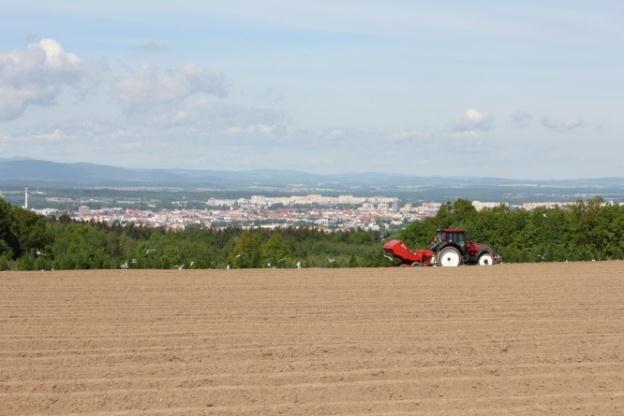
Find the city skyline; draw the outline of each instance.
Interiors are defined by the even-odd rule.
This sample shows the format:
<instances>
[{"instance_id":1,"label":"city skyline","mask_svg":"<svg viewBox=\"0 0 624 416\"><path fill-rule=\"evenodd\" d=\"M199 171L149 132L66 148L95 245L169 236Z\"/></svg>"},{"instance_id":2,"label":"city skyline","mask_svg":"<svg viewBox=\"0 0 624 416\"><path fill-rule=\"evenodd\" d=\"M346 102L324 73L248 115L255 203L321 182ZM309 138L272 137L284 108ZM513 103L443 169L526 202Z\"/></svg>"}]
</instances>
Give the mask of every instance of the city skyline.
<instances>
[{"instance_id":1,"label":"city skyline","mask_svg":"<svg viewBox=\"0 0 624 416\"><path fill-rule=\"evenodd\" d=\"M505 2L494 5L483 2L316 2L311 5L272 0L261 5L245 1L195 3L121 2L113 0L104 6L89 2L42 4L32 1L0 2L3 9L0 42L0 152L3 157L24 157L65 162L88 162L140 168L182 168L228 170L275 169L323 173L376 171L426 176L487 176L540 179L621 176L624 126L620 117L624 91L621 75L624 65L622 17L624 6L615 1L583 2Z\"/></svg>"}]
</instances>

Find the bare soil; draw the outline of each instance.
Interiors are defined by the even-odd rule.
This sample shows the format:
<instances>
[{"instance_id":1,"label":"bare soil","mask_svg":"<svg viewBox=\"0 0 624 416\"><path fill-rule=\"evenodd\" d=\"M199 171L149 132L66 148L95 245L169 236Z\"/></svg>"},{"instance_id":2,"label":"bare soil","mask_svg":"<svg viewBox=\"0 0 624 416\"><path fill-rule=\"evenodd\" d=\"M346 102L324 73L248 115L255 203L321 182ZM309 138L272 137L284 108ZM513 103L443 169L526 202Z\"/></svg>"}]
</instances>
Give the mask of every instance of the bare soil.
<instances>
[{"instance_id":1,"label":"bare soil","mask_svg":"<svg viewBox=\"0 0 624 416\"><path fill-rule=\"evenodd\" d=\"M367 415L624 415L624 262L463 267L456 269L363 269L212 271L103 271L0 273L0 415Z\"/></svg>"}]
</instances>

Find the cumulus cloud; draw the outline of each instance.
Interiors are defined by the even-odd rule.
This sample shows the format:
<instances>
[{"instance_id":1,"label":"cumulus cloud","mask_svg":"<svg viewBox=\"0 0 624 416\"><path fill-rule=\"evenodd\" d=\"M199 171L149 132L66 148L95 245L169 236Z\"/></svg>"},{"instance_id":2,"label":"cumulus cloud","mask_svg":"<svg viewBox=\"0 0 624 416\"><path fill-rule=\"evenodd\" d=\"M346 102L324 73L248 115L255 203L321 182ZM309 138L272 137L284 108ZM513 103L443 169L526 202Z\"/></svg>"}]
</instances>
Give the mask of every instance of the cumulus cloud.
<instances>
[{"instance_id":1,"label":"cumulus cloud","mask_svg":"<svg viewBox=\"0 0 624 416\"><path fill-rule=\"evenodd\" d=\"M352 134L349 129L343 128L333 128L335 129L331 129L325 133L325 136L331 139L340 139L346 137L351 134Z\"/></svg>"},{"instance_id":2,"label":"cumulus cloud","mask_svg":"<svg viewBox=\"0 0 624 416\"><path fill-rule=\"evenodd\" d=\"M188 125L196 123L201 119L203 113L215 104L211 102L205 97L201 96L189 97L173 103L163 104L164 103L140 106L134 109L128 109L128 114L141 120L144 124L160 126L171 126Z\"/></svg>"},{"instance_id":3,"label":"cumulus cloud","mask_svg":"<svg viewBox=\"0 0 624 416\"><path fill-rule=\"evenodd\" d=\"M533 117L529 112L523 111L518 111L511 114L510 119L511 125L513 128L520 129L528 127L532 123Z\"/></svg>"},{"instance_id":4,"label":"cumulus cloud","mask_svg":"<svg viewBox=\"0 0 624 416\"><path fill-rule=\"evenodd\" d=\"M473 109L467 109L455 119L453 126L453 130L458 133L475 134L481 131L488 131L492 126L492 118L488 113Z\"/></svg>"},{"instance_id":5,"label":"cumulus cloud","mask_svg":"<svg viewBox=\"0 0 624 416\"><path fill-rule=\"evenodd\" d=\"M151 67L145 67L130 76L116 79L113 86L113 97L121 107L126 115L145 124L152 125L168 126L190 124L198 122L206 112L219 106L218 100L226 97L228 93L225 77L222 73L214 72L197 65L190 64L175 70L162 71Z\"/></svg>"},{"instance_id":6,"label":"cumulus cloud","mask_svg":"<svg viewBox=\"0 0 624 416\"><path fill-rule=\"evenodd\" d=\"M563 132L573 130L584 126L583 120L577 117L565 118L552 118L546 117L542 119L542 125L547 128L553 130Z\"/></svg>"},{"instance_id":7,"label":"cumulus cloud","mask_svg":"<svg viewBox=\"0 0 624 416\"><path fill-rule=\"evenodd\" d=\"M80 86L83 81L88 78L88 71L78 56L70 52L66 52L60 43L53 39L43 39L29 45L26 51L20 51L5 53L0 53L0 120L11 120L20 117L28 107L33 105L42 106L50 105L61 93L64 87L73 87Z\"/></svg>"},{"instance_id":8,"label":"cumulus cloud","mask_svg":"<svg viewBox=\"0 0 624 416\"><path fill-rule=\"evenodd\" d=\"M249 107L214 100L207 97L191 97L179 103L167 106L159 106L151 108L138 115L142 125L149 126L158 126L170 128L189 128L206 133L215 133L225 132L232 136L256 133L267 135L266 126L274 126L279 123L283 123L285 119L283 114L269 109Z\"/></svg>"},{"instance_id":9,"label":"cumulus cloud","mask_svg":"<svg viewBox=\"0 0 624 416\"><path fill-rule=\"evenodd\" d=\"M129 112L139 111L143 108L178 102L198 94L212 95L218 97L225 97L227 93L225 78L223 74L210 71L197 65L189 64L177 70L159 71L151 67L146 67L131 76L117 79L113 87L113 94L116 100Z\"/></svg>"},{"instance_id":10,"label":"cumulus cloud","mask_svg":"<svg viewBox=\"0 0 624 416\"><path fill-rule=\"evenodd\" d=\"M11 143L15 145L20 144L50 144L59 143L64 140L70 138L71 136L65 133L65 131L59 128L56 128L52 130L36 130L26 131L22 130L18 133L13 133L9 135L0 136L0 141L4 141L6 144Z\"/></svg>"},{"instance_id":11,"label":"cumulus cloud","mask_svg":"<svg viewBox=\"0 0 624 416\"><path fill-rule=\"evenodd\" d=\"M238 126L228 127L224 129L224 133L229 136L262 136L269 135L273 133L276 127L272 125L260 124L246 126L242 127Z\"/></svg>"},{"instance_id":12,"label":"cumulus cloud","mask_svg":"<svg viewBox=\"0 0 624 416\"><path fill-rule=\"evenodd\" d=\"M50 132L38 134L33 135L33 139L38 140L50 142L58 142L68 137L62 130L57 128Z\"/></svg>"}]
</instances>

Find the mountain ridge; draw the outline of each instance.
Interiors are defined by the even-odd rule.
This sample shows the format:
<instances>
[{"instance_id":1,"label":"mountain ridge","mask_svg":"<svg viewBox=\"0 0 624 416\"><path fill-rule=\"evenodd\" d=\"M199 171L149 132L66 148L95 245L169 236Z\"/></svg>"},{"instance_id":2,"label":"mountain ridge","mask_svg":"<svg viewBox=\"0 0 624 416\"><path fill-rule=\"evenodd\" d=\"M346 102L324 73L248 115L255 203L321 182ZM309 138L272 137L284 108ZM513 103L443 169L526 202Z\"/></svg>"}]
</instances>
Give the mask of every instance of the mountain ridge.
<instances>
[{"instance_id":1,"label":"mountain ridge","mask_svg":"<svg viewBox=\"0 0 624 416\"><path fill-rule=\"evenodd\" d=\"M396 188L409 187L433 187L437 186L458 187L542 186L547 187L611 187L624 188L624 178L612 177L544 180L518 179L495 177L421 176L410 174L402 174L378 172L362 172L335 174L322 174L276 169L258 169L238 171L187 169L136 169L81 162L66 163L32 159L13 158L0 160L0 185L9 186L68 186L72 187L123 186L150 186L213 187L219 189L282 186L293 186L318 187L337 186L346 188L387 186Z\"/></svg>"}]
</instances>

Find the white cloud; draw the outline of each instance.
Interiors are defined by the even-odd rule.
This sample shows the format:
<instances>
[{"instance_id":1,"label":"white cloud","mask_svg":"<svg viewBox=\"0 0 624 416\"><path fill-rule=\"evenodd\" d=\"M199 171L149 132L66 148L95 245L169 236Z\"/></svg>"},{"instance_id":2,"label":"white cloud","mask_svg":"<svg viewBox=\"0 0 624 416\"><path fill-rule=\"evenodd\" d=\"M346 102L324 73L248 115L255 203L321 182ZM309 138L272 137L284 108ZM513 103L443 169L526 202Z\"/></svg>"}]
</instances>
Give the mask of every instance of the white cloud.
<instances>
[{"instance_id":1,"label":"white cloud","mask_svg":"<svg viewBox=\"0 0 624 416\"><path fill-rule=\"evenodd\" d=\"M326 137L327 137L331 139L339 139L347 137L351 133L349 129L343 128L335 128L330 130L325 133Z\"/></svg>"},{"instance_id":2,"label":"white cloud","mask_svg":"<svg viewBox=\"0 0 624 416\"><path fill-rule=\"evenodd\" d=\"M492 117L488 113L473 109L467 109L454 120L453 127L453 131L470 135L475 135L480 131L488 131L492 126Z\"/></svg>"},{"instance_id":3,"label":"white cloud","mask_svg":"<svg viewBox=\"0 0 624 416\"><path fill-rule=\"evenodd\" d=\"M210 110L215 104L204 96L192 96L174 103L155 105L145 105L132 111L130 114L134 116L139 116L144 123L148 125L163 126L178 126L194 124L200 120L203 113Z\"/></svg>"},{"instance_id":4,"label":"white cloud","mask_svg":"<svg viewBox=\"0 0 624 416\"><path fill-rule=\"evenodd\" d=\"M577 117L565 118L552 118L546 117L542 119L542 125L547 128L553 130L563 132L572 130L583 127L584 124L582 119Z\"/></svg>"},{"instance_id":5,"label":"white cloud","mask_svg":"<svg viewBox=\"0 0 624 416\"><path fill-rule=\"evenodd\" d=\"M167 127L178 126L189 126L200 123L211 124L218 113L223 111L224 103L220 100L226 97L228 92L225 77L222 73L214 72L197 65L190 64L175 70L162 71L151 67L144 67L137 72L129 76L115 80L113 87L113 96L126 115L142 124Z\"/></svg>"},{"instance_id":6,"label":"white cloud","mask_svg":"<svg viewBox=\"0 0 624 416\"><path fill-rule=\"evenodd\" d=\"M203 95L196 95L175 102L151 106L146 106L141 109L129 114L133 119L139 121L141 125L148 127L156 126L170 128L188 128L200 131L206 134L211 133L225 132L227 128L232 128L228 135L238 135L256 133L267 134L265 127L275 125L284 121L284 115L271 109L241 106L237 104L230 104L224 101Z\"/></svg>"},{"instance_id":7,"label":"white cloud","mask_svg":"<svg viewBox=\"0 0 624 416\"><path fill-rule=\"evenodd\" d=\"M272 125L260 124L242 127L238 126L229 127L224 129L224 134L231 136L264 136L272 134L276 127Z\"/></svg>"},{"instance_id":8,"label":"white cloud","mask_svg":"<svg viewBox=\"0 0 624 416\"><path fill-rule=\"evenodd\" d=\"M529 112L523 111L518 111L511 114L510 118L511 126L514 128L519 129L529 127L533 120L533 116Z\"/></svg>"},{"instance_id":9,"label":"white cloud","mask_svg":"<svg viewBox=\"0 0 624 416\"><path fill-rule=\"evenodd\" d=\"M177 70L159 71L151 67L146 67L131 76L117 79L113 87L114 98L130 113L136 112L147 107L152 107L174 103L182 101L192 96L201 94L219 97L225 97L227 93L225 78L223 74L210 71L197 65L189 64Z\"/></svg>"},{"instance_id":10,"label":"white cloud","mask_svg":"<svg viewBox=\"0 0 624 416\"><path fill-rule=\"evenodd\" d=\"M52 131L52 132L33 135L33 139L38 140L50 142L58 142L68 137L61 129L56 129Z\"/></svg>"},{"instance_id":11,"label":"white cloud","mask_svg":"<svg viewBox=\"0 0 624 416\"><path fill-rule=\"evenodd\" d=\"M3 141L7 144L12 144L16 145L25 144L47 144L60 143L62 140L70 138L70 135L66 134L64 130L57 128L50 131L46 130L22 131L8 135L0 136L0 141Z\"/></svg>"},{"instance_id":12,"label":"white cloud","mask_svg":"<svg viewBox=\"0 0 624 416\"><path fill-rule=\"evenodd\" d=\"M60 43L53 39L43 39L38 42L29 45L27 51L19 51L0 54L0 120L11 120L20 117L28 107L33 105L44 106L51 104L60 94L65 86L80 86L81 82L89 77L85 66L77 55L65 51Z\"/></svg>"}]
</instances>

